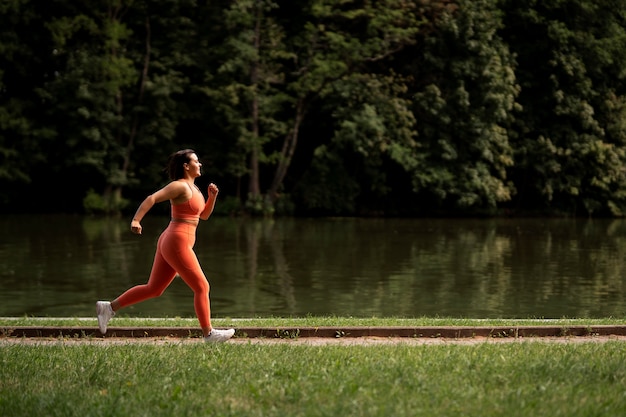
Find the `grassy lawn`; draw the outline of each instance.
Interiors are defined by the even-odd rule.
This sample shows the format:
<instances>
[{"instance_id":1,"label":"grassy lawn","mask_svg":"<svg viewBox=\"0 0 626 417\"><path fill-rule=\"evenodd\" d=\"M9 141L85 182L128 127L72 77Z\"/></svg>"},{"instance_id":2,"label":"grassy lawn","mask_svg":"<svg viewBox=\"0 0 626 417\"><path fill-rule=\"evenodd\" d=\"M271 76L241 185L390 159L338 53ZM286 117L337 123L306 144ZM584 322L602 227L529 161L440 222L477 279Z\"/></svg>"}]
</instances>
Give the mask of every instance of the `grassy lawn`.
<instances>
[{"instance_id":1,"label":"grassy lawn","mask_svg":"<svg viewBox=\"0 0 626 417\"><path fill-rule=\"evenodd\" d=\"M0 416L386 416L617 416L626 414L626 349L622 342L559 344L536 341L511 344L439 345L320 346L284 344L271 345L241 344L206 345L202 343L174 343L163 345L138 344L112 345L76 344L61 341L46 345L14 344L0 346Z\"/></svg>"},{"instance_id":2,"label":"grassy lawn","mask_svg":"<svg viewBox=\"0 0 626 417\"><path fill-rule=\"evenodd\" d=\"M200 343L132 344L75 343L60 340L41 344L0 344L0 416L364 416L626 416L626 346L620 341L567 343L532 341L505 344L481 343L470 345L373 345L321 346L284 343L271 345L246 343L211 345ZM246 326L416 326L624 324L623 320L530 320L394 319L308 318L298 319L245 319ZM194 319L145 319L115 318L111 326L195 326ZM86 325L83 319L0 319L0 325ZM241 325L242 319L218 319L215 326Z\"/></svg>"}]
</instances>

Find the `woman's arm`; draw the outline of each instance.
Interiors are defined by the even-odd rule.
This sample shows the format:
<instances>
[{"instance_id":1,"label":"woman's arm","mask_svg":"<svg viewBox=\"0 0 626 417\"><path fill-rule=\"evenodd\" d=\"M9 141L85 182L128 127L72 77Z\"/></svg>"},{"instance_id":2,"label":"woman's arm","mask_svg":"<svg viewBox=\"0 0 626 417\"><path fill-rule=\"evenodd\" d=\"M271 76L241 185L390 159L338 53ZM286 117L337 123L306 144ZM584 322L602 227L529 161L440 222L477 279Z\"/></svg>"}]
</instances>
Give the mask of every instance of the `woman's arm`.
<instances>
[{"instance_id":1,"label":"woman's arm","mask_svg":"<svg viewBox=\"0 0 626 417\"><path fill-rule=\"evenodd\" d=\"M173 181L158 191L148 196L140 205L132 219L131 224L131 231L136 234L142 234L142 227L140 223L143 218L152 207L157 203L168 200L173 200L188 192L188 187L181 182L177 181Z\"/></svg>"},{"instance_id":2,"label":"woman's arm","mask_svg":"<svg viewBox=\"0 0 626 417\"><path fill-rule=\"evenodd\" d=\"M209 218L213 211L219 190L217 186L212 182L208 187L208 197L204 208L200 215L200 219L206 220Z\"/></svg>"}]
</instances>

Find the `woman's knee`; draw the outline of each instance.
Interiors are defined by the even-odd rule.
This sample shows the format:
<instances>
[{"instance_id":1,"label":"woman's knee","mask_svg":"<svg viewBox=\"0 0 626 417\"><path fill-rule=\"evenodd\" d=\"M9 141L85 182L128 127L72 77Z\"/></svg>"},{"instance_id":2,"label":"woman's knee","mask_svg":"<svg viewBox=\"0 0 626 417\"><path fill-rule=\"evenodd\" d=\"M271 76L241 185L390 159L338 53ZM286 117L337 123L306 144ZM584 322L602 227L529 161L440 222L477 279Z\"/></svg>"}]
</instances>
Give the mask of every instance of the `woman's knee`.
<instances>
[{"instance_id":1,"label":"woman's knee","mask_svg":"<svg viewBox=\"0 0 626 417\"><path fill-rule=\"evenodd\" d=\"M206 278L202 276L193 277L181 276L183 280L192 290L196 294L202 295L206 294L208 295L210 290L210 286Z\"/></svg>"},{"instance_id":2,"label":"woman's knee","mask_svg":"<svg viewBox=\"0 0 626 417\"><path fill-rule=\"evenodd\" d=\"M210 291L210 286L207 280L203 279L198 282L197 288L193 291L202 294L206 294L208 295Z\"/></svg>"},{"instance_id":3,"label":"woman's knee","mask_svg":"<svg viewBox=\"0 0 626 417\"><path fill-rule=\"evenodd\" d=\"M155 285L146 285L146 290L150 295L153 298L159 297L164 293L167 288L167 286Z\"/></svg>"}]
</instances>

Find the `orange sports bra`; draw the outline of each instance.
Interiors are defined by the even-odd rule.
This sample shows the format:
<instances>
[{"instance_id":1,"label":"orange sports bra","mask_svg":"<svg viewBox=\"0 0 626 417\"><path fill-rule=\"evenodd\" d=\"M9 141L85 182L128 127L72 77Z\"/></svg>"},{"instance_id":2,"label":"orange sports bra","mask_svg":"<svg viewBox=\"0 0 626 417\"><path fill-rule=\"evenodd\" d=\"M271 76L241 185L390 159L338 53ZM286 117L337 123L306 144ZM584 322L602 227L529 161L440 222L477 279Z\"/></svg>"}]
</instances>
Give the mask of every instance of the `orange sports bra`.
<instances>
[{"instance_id":1,"label":"orange sports bra","mask_svg":"<svg viewBox=\"0 0 626 417\"><path fill-rule=\"evenodd\" d=\"M190 186L192 192L192 196L187 202L176 204L171 204L171 216L173 219L184 220L190 220L197 221L205 205L205 201L203 196L200 191Z\"/></svg>"}]
</instances>

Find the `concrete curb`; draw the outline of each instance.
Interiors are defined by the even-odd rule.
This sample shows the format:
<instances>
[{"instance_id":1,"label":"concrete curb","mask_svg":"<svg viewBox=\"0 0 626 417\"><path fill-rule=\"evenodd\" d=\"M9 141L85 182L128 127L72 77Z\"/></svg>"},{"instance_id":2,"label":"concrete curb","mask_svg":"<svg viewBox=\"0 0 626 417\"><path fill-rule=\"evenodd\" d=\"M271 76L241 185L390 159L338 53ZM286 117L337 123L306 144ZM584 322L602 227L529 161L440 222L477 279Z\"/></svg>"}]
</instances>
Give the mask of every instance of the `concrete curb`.
<instances>
[{"instance_id":1,"label":"concrete curb","mask_svg":"<svg viewBox=\"0 0 626 417\"><path fill-rule=\"evenodd\" d=\"M279 327L272 328L264 327L236 327L236 337L241 338L344 338L374 337L397 338L436 338L459 339L477 337L506 338L595 336L626 336L626 326L604 325L593 326L579 325L566 326L444 326L400 327ZM165 337L183 338L200 337L201 333L197 327L110 327L104 337L96 327L28 326L0 326L0 337L23 338L41 338L58 337L81 338L132 338Z\"/></svg>"}]
</instances>

